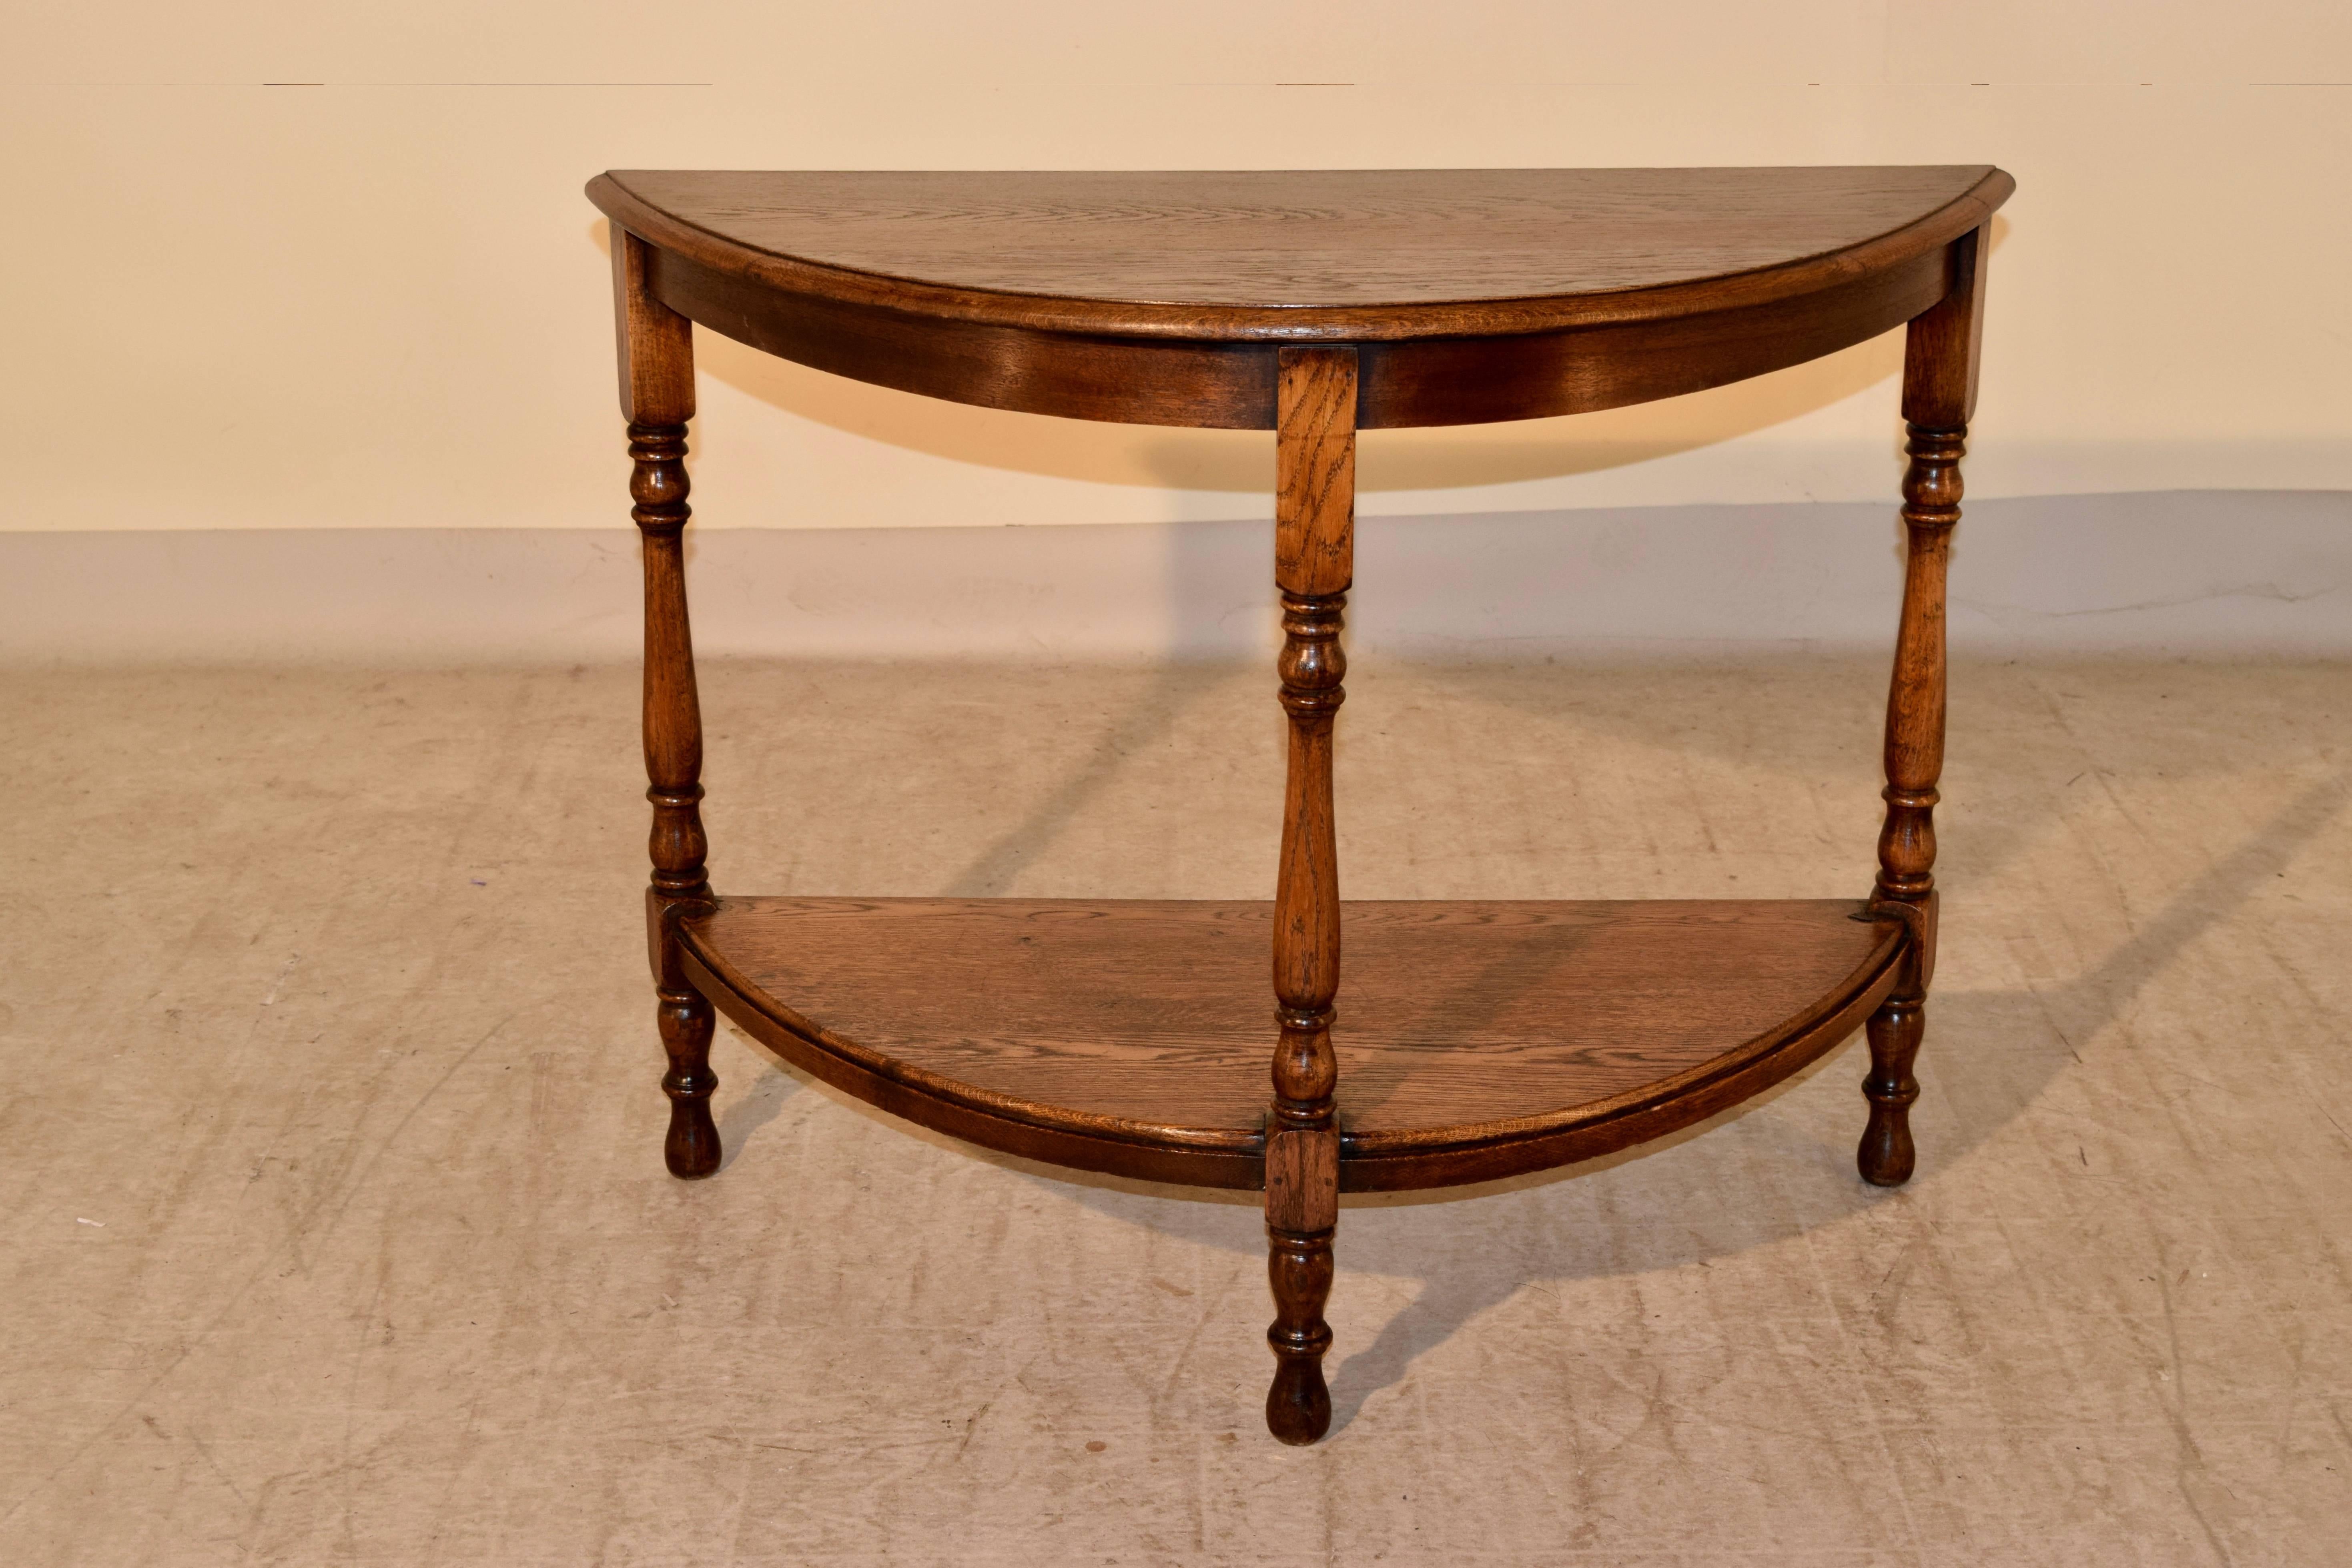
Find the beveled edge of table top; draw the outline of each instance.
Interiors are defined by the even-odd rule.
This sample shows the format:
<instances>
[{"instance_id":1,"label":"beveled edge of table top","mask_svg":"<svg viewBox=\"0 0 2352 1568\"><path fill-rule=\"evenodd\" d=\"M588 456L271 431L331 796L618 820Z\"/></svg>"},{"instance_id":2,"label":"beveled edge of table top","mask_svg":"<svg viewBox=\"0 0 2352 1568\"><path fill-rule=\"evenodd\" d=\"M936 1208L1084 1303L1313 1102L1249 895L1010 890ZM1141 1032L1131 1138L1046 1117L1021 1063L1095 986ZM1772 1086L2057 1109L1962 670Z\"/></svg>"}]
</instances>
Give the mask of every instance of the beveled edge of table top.
<instances>
[{"instance_id":1,"label":"beveled edge of table top","mask_svg":"<svg viewBox=\"0 0 2352 1568\"><path fill-rule=\"evenodd\" d=\"M915 317L1090 336L1264 344L1502 336L1671 319L1770 304L1903 266L1983 225L2016 188L2012 176L1990 165L1952 165L1980 173L1960 194L1870 239L1771 265L1642 287L1497 298L1331 305L1173 303L1103 295L1024 292L895 276L761 249L656 205L630 187L630 178L663 171L610 171L589 182L585 192L601 211L646 242L775 292Z\"/></svg>"}]
</instances>

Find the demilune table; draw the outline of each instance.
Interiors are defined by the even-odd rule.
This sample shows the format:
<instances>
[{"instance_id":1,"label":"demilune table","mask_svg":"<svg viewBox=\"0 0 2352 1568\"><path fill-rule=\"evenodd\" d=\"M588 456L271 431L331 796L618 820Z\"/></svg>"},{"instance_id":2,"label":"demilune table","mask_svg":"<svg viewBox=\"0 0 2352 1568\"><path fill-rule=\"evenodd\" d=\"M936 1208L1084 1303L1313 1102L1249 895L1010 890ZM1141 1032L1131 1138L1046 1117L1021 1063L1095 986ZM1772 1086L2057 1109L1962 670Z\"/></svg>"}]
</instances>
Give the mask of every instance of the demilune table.
<instances>
[{"instance_id":1,"label":"demilune table","mask_svg":"<svg viewBox=\"0 0 2352 1568\"><path fill-rule=\"evenodd\" d=\"M2014 184L1996 168L1968 167L1205 173L606 173L587 192L611 220L620 374L646 577L644 737L653 812L647 916L675 1175L706 1177L720 1163L708 1055L716 1008L792 1064L895 1115L1016 1155L1146 1180L1265 1191L1276 1363L1265 1416L1283 1442L1314 1442L1330 1421L1322 1363L1339 1194L1476 1183L1593 1157L1672 1131L1752 1096L1868 1026L1862 1177L1899 1184L1915 1164L1907 1117L1937 931L1932 816L1943 752L1945 566L1977 376L1989 221ZM698 807L701 736L682 565L694 322L769 353L842 375L947 400L1072 418L1274 431L1279 700L1288 717L1287 785L1272 902L741 897L712 893ZM1684 394L1811 360L1906 323L1907 563L1885 735L1885 810L1872 893L1857 900L1340 901L1331 769L1360 430L1565 416Z\"/></svg>"}]
</instances>

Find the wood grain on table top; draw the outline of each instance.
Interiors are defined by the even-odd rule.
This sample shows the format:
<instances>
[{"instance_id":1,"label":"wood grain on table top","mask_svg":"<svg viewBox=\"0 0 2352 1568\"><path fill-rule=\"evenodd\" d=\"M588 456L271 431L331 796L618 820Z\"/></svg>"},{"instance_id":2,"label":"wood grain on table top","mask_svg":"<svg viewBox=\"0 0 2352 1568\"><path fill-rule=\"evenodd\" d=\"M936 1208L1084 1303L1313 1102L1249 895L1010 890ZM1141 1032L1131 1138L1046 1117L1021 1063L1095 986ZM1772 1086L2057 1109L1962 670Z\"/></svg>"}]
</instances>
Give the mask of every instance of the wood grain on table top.
<instances>
[{"instance_id":1,"label":"wood grain on table top","mask_svg":"<svg viewBox=\"0 0 2352 1568\"><path fill-rule=\"evenodd\" d=\"M1128 308L1065 323L1139 332L1278 331L1284 315L1403 308L1433 330L1450 330L1430 309L1532 301L1584 302L1593 320L1609 318L1594 300L1793 268L1790 288L1817 287L1843 272L1885 264L1877 251L1930 249L1980 224L2011 187L1998 169L1972 166L1110 173L614 171L590 186L600 206L646 237L712 266L784 268L768 280L850 299L877 281L967 296L1010 295L997 308L1038 324L1041 301ZM897 305L984 318L990 300L900 297ZM1367 334L1404 330L1364 317Z\"/></svg>"}]
</instances>

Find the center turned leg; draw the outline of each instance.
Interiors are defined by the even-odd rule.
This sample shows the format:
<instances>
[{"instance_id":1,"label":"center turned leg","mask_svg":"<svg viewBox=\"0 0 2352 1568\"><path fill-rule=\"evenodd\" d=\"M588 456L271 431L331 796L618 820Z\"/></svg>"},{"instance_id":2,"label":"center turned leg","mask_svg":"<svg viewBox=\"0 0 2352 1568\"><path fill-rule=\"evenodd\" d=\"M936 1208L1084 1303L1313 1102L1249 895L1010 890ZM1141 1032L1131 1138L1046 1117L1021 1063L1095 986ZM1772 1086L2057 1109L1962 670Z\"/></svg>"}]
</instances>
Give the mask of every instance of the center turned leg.
<instances>
[{"instance_id":1,"label":"center turned leg","mask_svg":"<svg viewBox=\"0 0 2352 1568\"><path fill-rule=\"evenodd\" d=\"M1288 728L1286 802L1276 901L1273 964L1279 1041L1274 1057L1265 1173L1270 1282L1277 1313L1267 1333L1278 1363L1266 1404L1268 1429L1285 1444L1312 1444L1328 1429L1331 1404L1320 1363L1332 1337L1322 1313L1331 1283L1338 1202L1337 1063L1330 1037L1339 976L1340 927L1332 785L1332 721L1343 700L1344 657L1339 642L1346 591L1351 584L1357 358L1351 348L1297 348L1279 351L1276 584L1281 595L1285 639L1277 668Z\"/></svg>"}]
</instances>

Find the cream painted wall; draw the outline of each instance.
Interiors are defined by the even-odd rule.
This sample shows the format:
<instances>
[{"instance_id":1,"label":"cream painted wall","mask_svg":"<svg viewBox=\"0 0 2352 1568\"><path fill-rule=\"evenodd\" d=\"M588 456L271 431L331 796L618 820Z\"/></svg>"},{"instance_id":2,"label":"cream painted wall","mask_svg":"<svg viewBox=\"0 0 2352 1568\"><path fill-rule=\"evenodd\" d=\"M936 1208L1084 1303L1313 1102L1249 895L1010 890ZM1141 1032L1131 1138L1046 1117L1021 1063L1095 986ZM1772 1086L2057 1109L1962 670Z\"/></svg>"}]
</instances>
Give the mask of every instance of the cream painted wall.
<instances>
[{"instance_id":1,"label":"cream painted wall","mask_svg":"<svg viewBox=\"0 0 2352 1568\"><path fill-rule=\"evenodd\" d=\"M622 485L599 226L579 186L604 166L1318 166L1999 161L2021 181L1996 241L1984 402L1969 488L1979 496L2186 488L2351 489L2352 10L2336 0L1780 0L1192 1L1178 6L880 3L252 4L193 7L145 0L16 0L0 122L9 157L7 425L16 456L0 527L39 529L617 525ZM772 527L1170 521L1265 514L1269 437L1082 425L939 405L779 364L705 334L698 497L706 523ZM1891 496L1895 338L1744 386L1585 419L1367 437L1364 510L1390 514Z\"/></svg>"}]
</instances>

